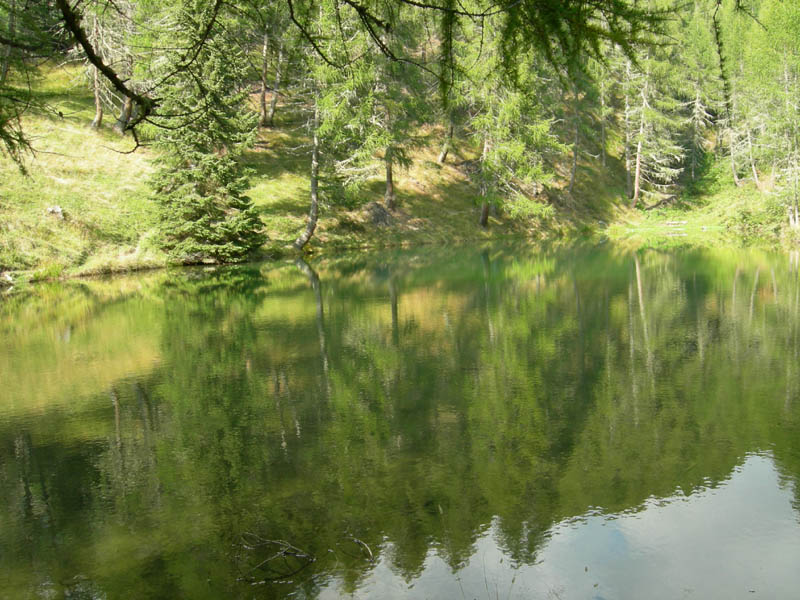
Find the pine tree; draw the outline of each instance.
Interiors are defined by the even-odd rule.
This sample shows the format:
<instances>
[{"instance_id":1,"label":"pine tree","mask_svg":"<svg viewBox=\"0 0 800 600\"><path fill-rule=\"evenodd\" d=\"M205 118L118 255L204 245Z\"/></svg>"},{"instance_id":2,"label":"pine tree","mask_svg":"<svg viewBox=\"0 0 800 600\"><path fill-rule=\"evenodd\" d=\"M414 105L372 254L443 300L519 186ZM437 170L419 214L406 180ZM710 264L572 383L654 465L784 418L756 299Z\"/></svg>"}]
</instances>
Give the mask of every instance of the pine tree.
<instances>
[{"instance_id":1,"label":"pine tree","mask_svg":"<svg viewBox=\"0 0 800 600\"><path fill-rule=\"evenodd\" d=\"M761 6L759 23L751 26L751 42L745 49L745 57L752 70L742 82L748 86L748 106L752 106L751 112L761 117L763 145L762 155L768 159L775 174L777 190L787 209L790 226L794 229L800 228L800 130L797 123L800 118L800 46L797 41L800 34L800 8L796 4L767 0Z\"/></svg>"},{"instance_id":2,"label":"pine tree","mask_svg":"<svg viewBox=\"0 0 800 600\"><path fill-rule=\"evenodd\" d=\"M715 115L723 113L720 75L716 67L717 57L714 49L709 16L700 3L696 2L693 8L682 20L682 36L679 50L685 84L682 90L682 111L685 115L686 131L684 142L686 149L687 167L691 181L696 181L700 166L705 158L707 141L715 120Z\"/></svg>"},{"instance_id":3,"label":"pine tree","mask_svg":"<svg viewBox=\"0 0 800 600\"><path fill-rule=\"evenodd\" d=\"M345 87L350 89L345 94L354 101L362 105L365 110L351 109L355 120L343 124L344 128L359 131L350 164L357 168L371 163L376 155L382 155L385 175L385 207L389 210L396 209L396 196L394 186L395 167L407 168L411 165L410 150L421 145L423 141L418 128L430 118L432 101L428 96L422 69L408 62L391 59L370 43L358 65L353 67L354 74L341 80ZM388 10L385 18L393 23L392 29L384 37L386 46L396 56L412 56L418 53L422 40L421 24L413 11L398 6L395 10Z\"/></svg>"},{"instance_id":4,"label":"pine tree","mask_svg":"<svg viewBox=\"0 0 800 600\"><path fill-rule=\"evenodd\" d=\"M679 143L682 121L680 111L681 105L677 91L680 87L679 72L674 68L675 48L647 48L640 60L641 70L626 83L629 88L633 87L628 124L632 128L626 137L630 140L633 172L631 207L635 207L643 192L663 195L671 189L682 172L684 149Z\"/></svg>"},{"instance_id":5,"label":"pine tree","mask_svg":"<svg viewBox=\"0 0 800 600\"><path fill-rule=\"evenodd\" d=\"M483 39L480 45L465 40L466 49L459 48L471 61L472 69L456 81L457 96L462 98L469 114L468 129L480 152L475 168L471 169L471 177L479 187L480 227L487 227L490 205L504 207L514 215L529 216L547 211L546 206L533 199L539 187L550 180L551 174L545 166L544 157L549 153L565 151L565 147L560 144L551 130L551 121L545 114L541 100L536 94L546 86L540 72L544 67L529 59L519 63L517 70L509 78L501 63L503 59L499 39L493 35L491 21L477 25L486 29L471 39Z\"/></svg>"},{"instance_id":6,"label":"pine tree","mask_svg":"<svg viewBox=\"0 0 800 600\"><path fill-rule=\"evenodd\" d=\"M213 28L194 59L188 65L183 55L176 54L163 67L166 72L175 73L163 91L162 114L174 115L162 123L157 145L163 151L162 166L154 179L160 205L164 246L172 260L183 263L233 262L242 260L265 241L261 220L246 193L248 186L248 172L238 161L242 152L254 139L256 118L245 106L247 91L243 84L246 75L245 60L237 46L221 28ZM179 40L187 48L196 46L210 19L208 3L197 0L185 0L175 15L173 39Z\"/></svg>"}]
</instances>

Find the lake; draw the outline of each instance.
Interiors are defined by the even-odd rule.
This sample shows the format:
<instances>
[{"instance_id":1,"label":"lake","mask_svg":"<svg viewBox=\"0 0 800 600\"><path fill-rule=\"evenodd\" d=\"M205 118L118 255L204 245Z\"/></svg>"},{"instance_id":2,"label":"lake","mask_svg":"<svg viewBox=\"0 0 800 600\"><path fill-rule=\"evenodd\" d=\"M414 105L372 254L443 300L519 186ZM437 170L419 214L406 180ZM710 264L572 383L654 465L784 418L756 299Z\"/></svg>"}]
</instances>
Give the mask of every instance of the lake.
<instances>
[{"instance_id":1,"label":"lake","mask_svg":"<svg viewBox=\"0 0 800 600\"><path fill-rule=\"evenodd\" d=\"M357 598L554 599L796 598L800 589L800 284L798 255L746 250L626 250L608 245L549 248L512 244L483 247L364 252L321 260L168 271L104 279L41 284L0 298L0 598Z\"/></svg>"}]
</instances>

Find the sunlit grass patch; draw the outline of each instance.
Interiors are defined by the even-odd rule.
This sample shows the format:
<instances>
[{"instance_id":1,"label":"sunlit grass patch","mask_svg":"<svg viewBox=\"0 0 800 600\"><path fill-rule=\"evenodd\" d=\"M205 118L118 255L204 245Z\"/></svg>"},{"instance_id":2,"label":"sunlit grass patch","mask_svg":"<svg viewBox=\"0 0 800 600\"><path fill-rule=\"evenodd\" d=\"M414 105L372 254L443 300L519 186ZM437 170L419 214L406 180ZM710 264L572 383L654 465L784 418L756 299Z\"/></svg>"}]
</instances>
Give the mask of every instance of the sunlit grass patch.
<instances>
[{"instance_id":1,"label":"sunlit grass patch","mask_svg":"<svg viewBox=\"0 0 800 600\"><path fill-rule=\"evenodd\" d=\"M9 160L0 160L0 270L27 271L27 278L40 279L131 270L165 265L166 259L157 244L158 206L149 182L157 164L155 151L148 146L127 154L135 145L130 136L122 137L111 131L117 115L107 110L101 130L89 127L94 114L93 98L80 65L44 68L34 92L51 109L27 114L24 125L35 152L27 164L29 174L25 177ZM408 169L395 168L395 187L398 209L380 223L385 185L376 155L376 175L343 202L324 194L318 227L307 251L453 244L512 236L539 237L564 235L581 216L583 207L593 206L589 213L605 214L596 198L588 198L580 182L575 199L561 202L559 189L534 200L535 214L517 214L512 210L492 209L487 230L479 227L480 197L468 174L478 152L470 140L457 140L445 164L436 163L443 132L442 127L427 127L420 132L428 144L411 152L412 163ZM245 153L244 162L252 171L248 195L258 209L269 239L259 257L274 257L293 252L290 245L305 227L309 205L310 140L306 129L291 107L279 105L275 128L261 129L256 145ZM597 175L587 170L584 177Z\"/></svg>"}]
</instances>

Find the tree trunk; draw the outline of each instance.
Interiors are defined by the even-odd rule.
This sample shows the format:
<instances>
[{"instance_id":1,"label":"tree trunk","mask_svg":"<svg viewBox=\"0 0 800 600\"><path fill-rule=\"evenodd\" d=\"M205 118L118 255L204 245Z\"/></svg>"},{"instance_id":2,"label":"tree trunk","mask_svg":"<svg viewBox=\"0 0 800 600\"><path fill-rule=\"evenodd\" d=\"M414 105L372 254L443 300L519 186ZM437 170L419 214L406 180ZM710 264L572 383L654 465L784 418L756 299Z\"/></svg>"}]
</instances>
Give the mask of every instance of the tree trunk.
<instances>
[{"instance_id":1,"label":"tree trunk","mask_svg":"<svg viewBox=\"0 0 800 600\"><path fill-rule=\"evenodd\" d=\"M311 158L310 189L311 203L307 225L305 231L294 241L294 247L299 250L303 249L313 235L317 224L319 207L318 200L319 153L319 138L318 134L319 122L319 110L317 102L317 97L315 100L313 126L312 159Z\"/></svg>"},{"instance_id":2,"label":"tree trunk","mask_svg":"<svg viewBox=\"0 0 800 600\"><path fill-rule=\"evenodd\" d=\"M645 307L641 270L638 256L634 255L636 277L637 283L637 289L640 311L643 327L643 331L648 371L651 376L651 384L653 373L653 354L649 342L648 325Z\"/></svg>"},{"instance_id":3,"label":"tree trunk","mask_svg":"<svg viewBox=\"0 0 800 600\"><path fill-rule=\"evenodd\" d=\"M282 77L283 49L283 40L279 44L279 50L276 65L276 71L275 82L273 87L269 110L267 117L267 123L270 127L274 124L274 119L278 97L278 94Z\"/></svg>"},{"instance_id":4,"label":"tree trunk","mask_svg":"<svg viewBox=\"0 0 800 600\"><path fill-rule=\"evenodd\" d=\"M123 103L119 116L113 127L113 130L120 135L124 135L132 114L133 108L133 102L130 98L126 96Z\"/></svg>"},{"instance_id":5,"label":"tree trunk","mask_svg":"<svg viewBox=\"0 0 800 600\"><path fill-rule=\"evenodd\" d=\"M480 226L485 229L488 227L489 205L488 201L486 199L487 189L487 185L485 181L482 181L480 193L484 200L483 200L481 208L481 213L479 221ZM484 140L481 158L481 170L482 168L488 154L489 146L489 142L488 137L484 137Z\"/></svg>"},{"instance_id":6,"label":"tree trunk","mask_svg":"<svg viewBox=\"0 0 800 600\"><path fill-rule=\"evenodd\" d=\"M630 122L631 118L630 109L630 98L626 87L625 95L624 120L624 135L625 157L626 185L626 196L631 199L633 192L631 174L630 139ZM630 61L626 61L626 79L630 82L630 70L631 68Z\"/></svg>"},{"instance_id":7,"label":"tree trunk","mask_svg":"<svg viewBox=\"0 0 800 600\"><path fill-rule=\"evenodd\" d=\"M568 194L572 194L576 178L578 164L579 146L579 117L577 96L577 92L575 92L574 111L574 125L573 148L573 158L568 189Z\"/></svg>"},{"instance_id":8,"label":"tree trunk","mask_svg":"<svg viewBox=\"0 0 800 600\"><path fill-rule=\"evenodd\" d=\"M267 82L268 68L268 53L269 37L266 30L263 37L262 52L261 81L261 87L259 96L260 108L259 126L265 126L268 124L268 116L266 96L268 88Z\"/></svg>"},{"instance_id":9,"label":"tree trunk","mask_svg":"<svg viewBox=\"0 0 800 600\"><path fill-rule=\"evenodd\" d=\"M648 80L645 79L642 90L642 103L640 119L640 124L637 144L633 193L631 208L635 208L639 198L641 186L641 162L646 121L646 110L648 107L647 93L648 95ZM645 73L645 78L649 77L649 73Z\"/></svg>"},{"instance_id":10,"label":"tree trunk","mask_svg":"<svg viewBox=\"0 0 800 600\"><path fill-rule=\"evenodd\" d=\"M389 278L389 286L391 310L392 334L393 345L397 346L399 342L398 301L396 281L393 275Z\"/></svg>"},{"instance_id":11,"label":"tree trunk","mask_svg":"<svg viewBox=\"0 0 800 600\"><path fill-rule=\"evenodd\" d=\"M605 84L602 85L601 92L601 166L605 168L607 165L606 140L606 93Z\"/></svg>"},{"instance_id":12,"label":"tree trunk","mask_svg":"<svg viewBox=\"0 0 800 600\"><path fill-rule=\"evenodd\" d=\"M120 415L119 400L116 390L112 387L110 394L111 401L114 409L115 425L115 431L116 445L118 450L121 449L122 444L121 439Z\"/></svg>"},{"instance_id":13,"label":"tree trunk","mask_svg":"<svg viewBox=\"0 0 800 600\"><path fill-rule=\"evenodd\" d=\"M791 210L793 210L793 217L790 221L793 229L800 227L800 213L798 209L798 156L797 139L795 115L791 115L791 139L790 143L791 151L791 161L793 184L793 197ZM790 114L796 112L792 108L789 84L790 77L789 76L788 62L784 54L784 88L787 112Z\"/></svg>"},{"instance_id":14,"label":"tree trunk","mask_svg":"<svg viewBox=\"0 0 800 600\"><path fill-rule=\"evenodd\" d=\"M91 128L98 129L101 127L103 118L103 109L101 95L99 70L94 66L92 66L93 82L93 89L95 105L95 116L91 124ZM99 28L96 15L93 20L93 34L96 41L99 37Z\"/></svg>"},{"instance_id":15,"label":"tree trunk","mask_svg":"<svg viewBox=\"0 0 800 600\"><path fill-rule=\"evenodd\" d=\"M99 70L95 67L93 67L93 82L95 106L95 115L91 124L91 128L98 129L101 127L104 115L100 91Z\"/></svg>"},{"instance_id":16,"label":"tree trunk","mask_svg":"<svg viewBox=\"0 0 800 600\"><path fill-rule=\"evenodd\" d=\"M329 366L325 331L324 316L324 309L320 278L315 270L301 258L297 258L295 263L298 267L308 278L315 296L316 310L316 318L320 350L322 361L323 372L326 379L326 388L328 383L327 378Z\"/></svg>"},{"instance_id":17,"label":"tree trunk","mask_svg":"<svg viewBox=\"0 0 800 600\"><path fill-rule=\"evenodd\" d=\"M385 205L388 210L394 211L396 207L396 200L393 179L393 164L392 151L391 147L387 147L385 154L386 182L385 199Z\"/></svg>"},{"instance_id":18,"label":"tree trunk","mask_svg":"<svg viewBox=\"0 0 800 600\"><path fill-rule=\"evenodd\" d=\"M696 181L697 151L699 134L697 121L700 99L700 92L699 87L696 87L696 92L693 109L692 127L691 160L691 180Z\"/></svg>"},{"instance_id":19,"label":"tree trunk","mask_svg":"<svg viewBox=\"0 0 800 600\"><path fill-rule=\"evenodd\" d=\"M7 78L10 67L12 48L9 44L5 49L2 59L2 65L0 65L0 87L4 84ZM16 30L16 21L15 17L16 9L16 0L11 0L8 8L9 12L8 21L8 37L12 40L14 39Z\"/></svg>"},{"instance_id":20,"label":"tree trunk","mask_svg":"<svg viewBox=\"0 0 800 600\"><path fill-rule=\"evenodd\" d=\"M487 201L483 201L481 208L481 213L479 223L481 227L485 229L488 228L489 204Z\"/></svg>"},{"instance_id":21,"label":"tree trunk","mask_svg":"<svg viewBox=\"0 0 800 600\"><path fill-rule=\"evenodd\" d=\"M793 174L793 206L792 206L794 213L793 217L792 228L796 229L800 227L800 213L798 205L798 167L796 153L792 160Z\"/></svg>"},{"instance_id":22,"label":"tree trunk","mask_svg":"<svg viewBox=\"0 0 800 600\"><path fill-rule=\"evenodd\" d=\"M454 131L454 125L451 119L449 122L447 133L440 153L437 160L438 164L444 164L448 156L451 144Z\"/></svg>"},{"instance_id":23,"label":"tree trunk","mask_svg":"<svg viewBox=\"0 0 800 600\"><path fill-rule=\"evenodd\" d=\"M641 182L641 163L642 143L642 139L640 138L637 144L635 167L635 174L633 188L633 195L630 208L635 208L639 198Z\"/></svg>"},{"instance_id":24,"label":"tree trunk","mask_svg":"<svg viewBox=\"0 0 800 600\"><path fill-rule=\"evenodd\" d=\"M742 184L738 176L737 171L735 159L734 148L733 134L733 130L731 128L730 133L730 161L732 172L733 181L738 188Z\"/></svg>"},{"instance_id":25,"label":"tree trunk","mask_svg":"<svg viewBox=\"0 0 800 600\"><path fill-rule=\"evenodd\" d=\"M739 187L741 183L737 172L735 156L735 138L733 126L735 110L735 105L732 100L731 113L729 127L729 138L730 158L733 180L736 186Z\"/></svg>"},{"instance_id":26,"label":"tree trunk","mask_svg":"<svg viewBox=\"0 0 800 600\"><path fill-rule=\"evenodd\" d=\"M749 159L754 180L756 185L760 190L761 186L759 179L758 174L753 157L752 146L751 132L749 126L747 129L747 135L748 149Z\"/></svg>"}]
</instances>

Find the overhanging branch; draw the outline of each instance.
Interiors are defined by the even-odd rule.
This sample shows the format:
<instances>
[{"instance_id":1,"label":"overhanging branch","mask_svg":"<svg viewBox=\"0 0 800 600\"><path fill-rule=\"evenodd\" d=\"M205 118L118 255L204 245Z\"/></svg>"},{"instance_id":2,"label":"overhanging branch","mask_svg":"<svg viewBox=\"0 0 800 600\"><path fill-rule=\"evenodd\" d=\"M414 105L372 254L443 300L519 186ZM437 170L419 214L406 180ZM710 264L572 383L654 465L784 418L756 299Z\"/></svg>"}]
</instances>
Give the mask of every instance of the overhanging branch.
<instances>
[{"instance_id":1,"label":"overhanging branch","mask_svg":"<svg viewBox=\"0 0 800 600\"><path fill-rule=\"evenodd\" d=\"M80 23L80 17L72 8L66 0L56 0L56 4L60 11L64 21L64 25L81 47L90 63L97 68L118 92L129 98L139 106L140 112L140 120L151 114L155 107L155 101L151 98L137 93L123 82L114 70L103 62L101 58L95 51Z\"/></svg>"}]
</instances>

